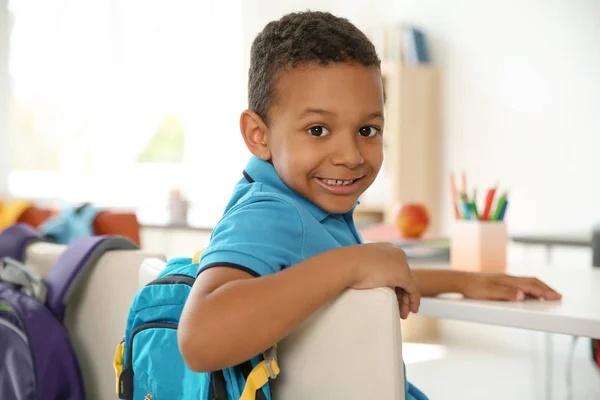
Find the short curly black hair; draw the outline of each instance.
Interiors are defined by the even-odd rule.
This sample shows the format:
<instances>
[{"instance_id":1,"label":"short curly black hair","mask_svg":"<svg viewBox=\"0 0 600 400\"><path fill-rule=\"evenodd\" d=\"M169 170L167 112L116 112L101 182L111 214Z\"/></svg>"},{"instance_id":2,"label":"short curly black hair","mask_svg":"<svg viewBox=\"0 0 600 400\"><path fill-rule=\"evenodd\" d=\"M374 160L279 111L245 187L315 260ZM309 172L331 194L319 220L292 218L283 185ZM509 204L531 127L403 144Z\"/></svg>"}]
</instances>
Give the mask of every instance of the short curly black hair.
<instances>
[{"instance_id":1,"label":"short curly black hair","mask_svg":"<svg viewBox=\"0 0 600 400\"><path fill-rule=\"evenodd\" d=\"M269 110L273 103L275 86L280 73L284 68L313 63L325 65L331 62L351 62L379 68L381 63L374 46L364 33L348 20L344 18L337 17L327 12L308 11L288 14L278 20L268 23L255 39L251 47L251 54L248 85L248 94L249 108L255 112L266 122Z\"/></svg>"}]
</instances>

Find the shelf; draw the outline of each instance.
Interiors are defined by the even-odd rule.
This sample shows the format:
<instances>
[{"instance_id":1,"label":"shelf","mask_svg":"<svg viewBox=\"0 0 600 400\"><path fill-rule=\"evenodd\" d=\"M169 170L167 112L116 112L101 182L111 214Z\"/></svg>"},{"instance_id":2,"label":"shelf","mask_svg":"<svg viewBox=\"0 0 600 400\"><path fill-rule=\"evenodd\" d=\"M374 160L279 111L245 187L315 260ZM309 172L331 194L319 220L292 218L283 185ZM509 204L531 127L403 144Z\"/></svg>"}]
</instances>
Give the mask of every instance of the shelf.
<instances>
[{"instance_id":1,"label":"shelf","mask_svg":"<svg viewBox=\"0 0 600 400\"><path fill-rule=\"evenodd\" d=\"M386 198L383 203L385 221L390 223L393 217L393 212L399 203L418 202L426 206L430 214L431 223L429 232L438 233L441 227L441 171L440 86L440 69L432 65L404 65L400 63L382 63L382 72L386 94L384 141L385 145L385 174Z\"/></svg>"}]
</instances>

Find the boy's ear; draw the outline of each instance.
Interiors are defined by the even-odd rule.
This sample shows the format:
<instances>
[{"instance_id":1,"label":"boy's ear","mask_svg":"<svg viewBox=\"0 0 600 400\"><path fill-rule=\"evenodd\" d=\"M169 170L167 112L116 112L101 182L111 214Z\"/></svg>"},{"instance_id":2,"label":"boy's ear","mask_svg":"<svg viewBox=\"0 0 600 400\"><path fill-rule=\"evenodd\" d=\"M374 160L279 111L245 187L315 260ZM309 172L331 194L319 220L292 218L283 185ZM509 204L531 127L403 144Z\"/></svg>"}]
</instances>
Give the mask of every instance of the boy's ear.
<instances>
[{"instance_id":1,"label":"boy's ear","mask_svg":"<svg viewBox=\"0 0 600 400\"><path fill-rule=\"evenodd\" d=\"M246 110L242 112L240 119L240 129L244 140L251 153L257 157L267 161L271 159L271 156L267 141L267 134L268 128L260 116L252 110Z\"/></svg>"}]
</instances>

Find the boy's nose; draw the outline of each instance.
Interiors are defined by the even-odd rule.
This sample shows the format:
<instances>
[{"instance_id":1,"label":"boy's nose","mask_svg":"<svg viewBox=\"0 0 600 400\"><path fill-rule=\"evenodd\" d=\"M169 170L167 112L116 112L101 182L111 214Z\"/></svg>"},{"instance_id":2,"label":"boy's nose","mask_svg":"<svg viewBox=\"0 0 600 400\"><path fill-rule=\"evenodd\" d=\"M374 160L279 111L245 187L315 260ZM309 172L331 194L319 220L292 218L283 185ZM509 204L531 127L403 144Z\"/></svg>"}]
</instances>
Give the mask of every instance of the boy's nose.
<instances>
[{"instance_id":1,"label":"boy's nose","mask_svg":"<svg viewBox=\"0 0 600 400\"><path fill-rule=\"evenodd\" d=\"M348 168L352 169L357 167L364 163L364 159L358 141L358 137L355 133L352 138L337 141L334 145L332 156L332 163L335 165L342 165Z\"/></svg>"}]
</instances>

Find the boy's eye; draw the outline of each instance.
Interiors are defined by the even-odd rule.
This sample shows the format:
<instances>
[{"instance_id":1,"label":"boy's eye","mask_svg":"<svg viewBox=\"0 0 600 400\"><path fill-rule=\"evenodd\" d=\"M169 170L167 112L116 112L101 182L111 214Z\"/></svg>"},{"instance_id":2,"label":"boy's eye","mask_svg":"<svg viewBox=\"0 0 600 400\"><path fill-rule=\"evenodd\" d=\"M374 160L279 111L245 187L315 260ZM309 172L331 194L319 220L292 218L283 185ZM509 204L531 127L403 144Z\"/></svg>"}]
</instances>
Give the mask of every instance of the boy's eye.
<instances>
[{"instance_id":1,"label":"boy's eye","mask_svg":"<svg viewBox=\"0 0 600 400\"><path fill-rule=\"evenodd\" d=\"M308 134L309 132L312 136L319 137L326 136L330 134L330 133L327 128L326 128L323 126L315 126L308 129Z\"/></svg>"},{"instance_id":2,"label":"boy's eye","mask_svg":"<svg viewBox=\"0 0 600 400\"><path fill-rule=\"evenodd\" d=\"M373 126L366 126L359 129L359 135L363 136L364 137L372 137L378 134L380 130L377 128Z\"/></svg>"}]
</instances>

